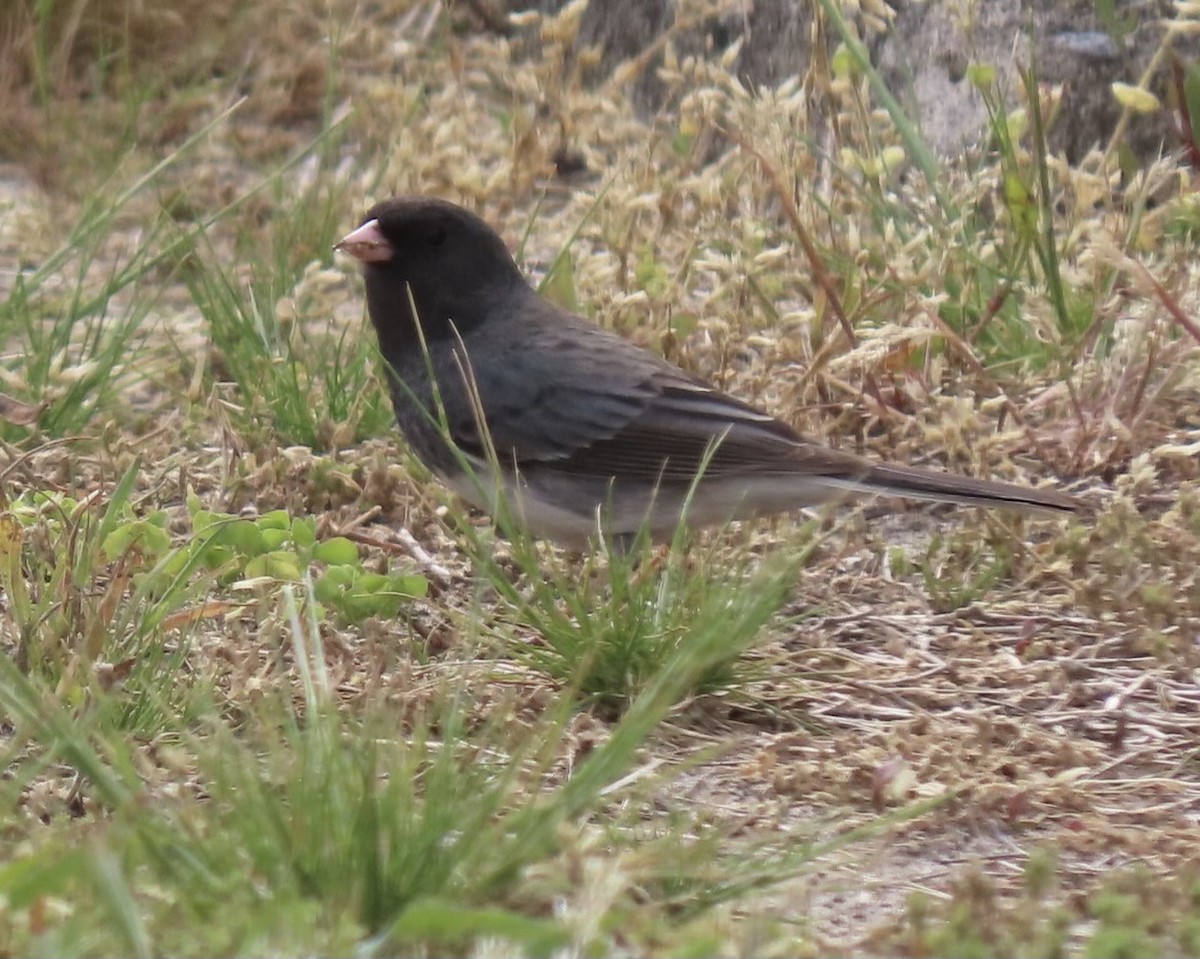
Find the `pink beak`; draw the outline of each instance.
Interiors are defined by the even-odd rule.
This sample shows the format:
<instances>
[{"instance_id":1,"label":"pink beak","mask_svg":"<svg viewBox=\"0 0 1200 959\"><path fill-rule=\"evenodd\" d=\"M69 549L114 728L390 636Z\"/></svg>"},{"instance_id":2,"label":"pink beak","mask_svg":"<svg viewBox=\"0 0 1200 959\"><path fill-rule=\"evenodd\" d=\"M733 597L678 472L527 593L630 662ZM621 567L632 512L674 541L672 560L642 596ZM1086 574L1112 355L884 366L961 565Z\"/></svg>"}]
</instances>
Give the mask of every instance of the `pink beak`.
<instances>
[{"instance_id":1,"label":"pink beak","mask_svg":"<svg viewBox=\"0 0 1200 959\"><path fill-rule=\"evenodd\" d=\"M348 253L364 263L376 263L390 260L393 252L390 244L379 228L378 220L371 219L343 237L334 247L335 250L340 250Z\"/></svg>"}]
</instances>

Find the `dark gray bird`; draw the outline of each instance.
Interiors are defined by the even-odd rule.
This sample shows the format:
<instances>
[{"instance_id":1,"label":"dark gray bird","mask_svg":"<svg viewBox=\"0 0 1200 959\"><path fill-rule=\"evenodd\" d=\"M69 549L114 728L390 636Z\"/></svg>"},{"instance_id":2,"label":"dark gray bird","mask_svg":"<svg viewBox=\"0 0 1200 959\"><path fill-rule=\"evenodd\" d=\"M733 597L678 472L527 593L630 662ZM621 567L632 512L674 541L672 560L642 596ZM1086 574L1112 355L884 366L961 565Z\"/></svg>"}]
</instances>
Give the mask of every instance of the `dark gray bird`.
<instances>
[{"instance_id":1,"label":"dark gray bird","mask_svg":"<svg viewBox=\"0 0 1200 959\"><path fill-rule=\"evenodd\" d=\"M1077 512L1083 504L1067 494L917 468L873 462L808 440L780 420L727 395L659 357L547 301L528 285L500 237L481 219L454 204L428 197L401 197L380 202L336 246L363 262L368 308L387 365L396 417L415 454L454 491L494 515L503 496L512 517L535 535L578 547L598 532L624 540L646 527L655 539L670 538L683 516L690 526L717 524L758 514L791 511L852 493L879 493L962 504L1059 513Z\"/></svg>"}]
</instances>

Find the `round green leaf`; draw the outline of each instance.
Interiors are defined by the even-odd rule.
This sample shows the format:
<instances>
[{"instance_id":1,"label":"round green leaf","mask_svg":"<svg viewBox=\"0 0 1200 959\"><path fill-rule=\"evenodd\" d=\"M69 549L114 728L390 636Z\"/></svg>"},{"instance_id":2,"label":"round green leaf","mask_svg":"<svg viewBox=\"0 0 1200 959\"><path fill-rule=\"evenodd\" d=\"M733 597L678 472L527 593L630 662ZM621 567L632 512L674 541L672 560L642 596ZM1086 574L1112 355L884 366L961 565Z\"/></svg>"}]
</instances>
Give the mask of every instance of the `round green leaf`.
<instances>
[{"instance_id":1,"label":"round green leaf","mask_svg":"<svg viewBox=\"0 0 1200 959\"><path fill-rule=\"evenodd\" d=\"M351 541L344 537L333 537L316 544L313 555L315 559L333 565L348 565L357 563L359 559L358 547Z\"/></svg>"},{"instance_id":2,"label":"round green leaf","mask_svg":"<svg viewBox=\"0 0 1200 959\"><path fill-rule=\"evenodd\" d=\"M291 519L286 509L278 509L266 513L257 518L256 523L261 530L275 530L287 531L291 525Z\"/></svg>"},{"instance_id":3,"label":"round green leaf","mask_svg":"<svg viewBox=\"0 0 1200 959\"><path fill-rule=\"evenodd\" d=\"M219 542L231 547L240 554L251 557L263 554L269 550L263 533L254 522L244 519L238 519L223 526L218 536Z\"/></svg>"},{"instance_id":4,"label":"round green leaf","mask_svg":"<svg viewBox=\"0 0 1200 959\"><path fill-rule=\"evenodd\" d=\"M306 548L313 546L316 541L315 528L315 522L310 519L297 519L292 522L291 529L292 537L297 547Z\"/></svg>"}]
</instances>

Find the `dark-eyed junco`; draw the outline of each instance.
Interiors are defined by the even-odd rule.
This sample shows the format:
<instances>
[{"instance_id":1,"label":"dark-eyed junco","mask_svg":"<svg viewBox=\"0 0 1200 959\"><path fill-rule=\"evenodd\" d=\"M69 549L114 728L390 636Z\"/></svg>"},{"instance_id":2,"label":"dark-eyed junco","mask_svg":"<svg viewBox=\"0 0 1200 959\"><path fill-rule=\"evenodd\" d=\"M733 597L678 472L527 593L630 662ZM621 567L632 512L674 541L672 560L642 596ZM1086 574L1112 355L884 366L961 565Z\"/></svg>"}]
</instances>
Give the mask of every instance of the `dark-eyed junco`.
<instances>
[{"instance_id":1,"label":"dark-eyed junco","mask_svg":"<svg viewBox=\"0 0 1200 959\"><path fill-rule=\"evenodd\" d=\"M867 460L806 439L780 420L718 390L659 357L547 301L527 284L501 238L480 218L449 202L427 197L401 197L379 203L336 246L363 262L369 313L387 364L397 421L414 451L440 478L471 503L495 514L501 495L514 519L536 536L580 546L599 531L621 540L646 527L656 540L671 536L683 516L693 527L800 508L852 493L879 493L973 505L1071 513L1082 504L1064 493Z\"/></svg>"}]
</instances>

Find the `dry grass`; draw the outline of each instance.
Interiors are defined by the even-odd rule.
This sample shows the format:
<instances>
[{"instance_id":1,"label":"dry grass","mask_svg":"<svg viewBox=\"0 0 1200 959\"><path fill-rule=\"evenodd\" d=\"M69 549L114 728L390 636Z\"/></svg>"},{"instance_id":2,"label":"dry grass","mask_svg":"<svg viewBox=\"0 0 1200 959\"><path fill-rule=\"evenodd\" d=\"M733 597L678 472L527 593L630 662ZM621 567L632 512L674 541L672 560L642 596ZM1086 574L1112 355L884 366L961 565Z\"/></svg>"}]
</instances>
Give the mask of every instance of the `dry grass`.
<instances>
[{"instance_id":1,"label":"dry grass","mask_svg":"<svg viewBox=\"0 0 1200 959\"><path fill-rule=\"evenodd\" d=\"M736 682L680 705L640 758L646 833L683 817L686 834L715 828L737 850L785 848L798 836L836 836L915 799L952 798L886 833L829 853L803 875L738 898L711 928L724 949L795 948L794 922L813 949L851 953L912 951L903 912L910 893L957 896L964 865L977 865L1010 903L1027 894L1023 869L1033 849L1058 850L1057 902L1095 891L1114 868L1138 862L1159 879L1196 862L1200 733L1200 514L1197 344L1176 321L1196 312L1194 257L1188 243L1163 240L1164 214L1147 223L1136 199L1184 177L1165 162L1119 196L1096 174L1051 166L1059 196L1103 196L1098 214L1082 201L1062 221L1065 280L1089 314L1080 332L1061 328L1043 289L1023 281L952 336L943 306L969 301L976 265L1000 261L1010 225L998 208L967 251L917 175L871 183L845 154L824 155L803 138L818 108L862 157L895 135L861 111L853 82L746 94L718 65L668 62L662 74L676 96L657 117L637 117L616 82L584 90L566 66L571 17L550 22L535 42L467 30L469 16L425 3L279 0L235 16L235 5L96 2L55 9L48 43L25 6L0 11L3 152L23 171L0 181L0 261L38 262L65 237L64 224L121 156L125 184L244 93L247 103L126 207L86 267L84 285L99 285L164 205L183 229L267 182L206 231L205 243L160 264L158 295L115 401L98 408L83 440L18 457L6 475L10 500L23 488L104 495L135 454L143 458L134 498L139 511L166 510L179 537L188 489L211 509L315 515L322 531L361 533L372 558L399 557L428 572L434 589L402 619L324 630L328 671L345 712L382 704L408 729L453 681L471 699L470 722L533 730L564 693L563 683L515 661L506 644L538 643L465 561L437 487L419 474L392 435L357 444L331 420L326 454L295 447L274 432L257 400L222 377L223 360L183 282L197 255L209 255L245 287L290 268L274 307L297 342L358 326L360 278L328 253L329 240L383 193L435 193L481 211L541 275L585 219L571 250L573 293L582 311L831 443L887 457L1020 481L1056 476L1096 503L1096 517L1068 526L977 514L866 506L838 518L762 643L737 667ZM215 688L216 714L236 723L275 686L299 683L279 605L260 600L195 616L187 671ZM102 809L66 766L47 769L25 788L10 826L26 840ZM943 191L977 228L979 202L999 205L1000 171L986 159L946 170ZM138 749L152 793L204 788L193 766L153 741ZM565 839L570 909L588 913L583 891L608 865L602 840ZM610 735L611 724L585 711L571 717L552 774L561 778ZM785 519L723 534L714 555L767 554L795 531ZM638 900L647 868L635 849L612 859L613 899ZM671 952L668 923L600 941ZM309 158L275 177L279 162L324 128L334 129ZM832 288L814 281L796 226L810 232ZM564 149L583 155L588 172L568 183L556 174ZM99 82L89 65L118 49L120 63ZM696 766L657 784L655 771L688 758ZM109 104L89 120L72 100Z\"/></svg>"}]
</instances>

